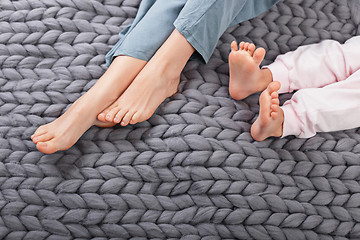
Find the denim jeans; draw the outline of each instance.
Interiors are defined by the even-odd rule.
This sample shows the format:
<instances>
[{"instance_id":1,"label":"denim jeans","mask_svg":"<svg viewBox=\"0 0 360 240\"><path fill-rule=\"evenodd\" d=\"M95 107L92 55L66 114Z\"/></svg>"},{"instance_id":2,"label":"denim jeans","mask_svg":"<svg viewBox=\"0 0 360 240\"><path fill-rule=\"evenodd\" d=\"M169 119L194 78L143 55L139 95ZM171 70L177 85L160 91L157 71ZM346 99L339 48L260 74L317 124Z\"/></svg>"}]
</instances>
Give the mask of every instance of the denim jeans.
<instances>
[{"instance_id":1,"label":"denim jeans","mask_svg":"<svg viewBox=\"0 0 360 240\"><path fill-rule=\"evenodd\" d=\"M106 62L109 66L113 58L120 55L124 55L147 61L151 60L150 59L166 40L175 28L179 31L196 50L194 56L207 63L215 48L220 37L226 30L230 26L250 19L257 16L271 7L280 0L143 0L140 5L136 16L132 24L121 31L119 35L119 40L106 56Z\"/></svg>"}]
</instances>

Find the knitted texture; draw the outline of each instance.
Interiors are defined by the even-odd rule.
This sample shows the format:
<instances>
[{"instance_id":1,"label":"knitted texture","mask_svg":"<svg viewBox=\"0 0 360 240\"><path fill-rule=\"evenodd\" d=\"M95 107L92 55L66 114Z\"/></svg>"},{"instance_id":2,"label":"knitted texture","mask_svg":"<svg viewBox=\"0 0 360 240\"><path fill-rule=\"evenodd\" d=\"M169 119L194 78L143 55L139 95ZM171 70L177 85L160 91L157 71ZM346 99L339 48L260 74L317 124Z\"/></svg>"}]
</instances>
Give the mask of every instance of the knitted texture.
<instances>
[{"instance_id":1,"label":"knitted texture","mask_svg":"<svg viewBox=\"0 0 360 240\"><path fill-rule=\"evenodd\" d=\"M70 105L93 85L106 69L104 56L117 41L119 31L131 22L136 15L139 0L0 0L0 239L186 239L322 239L327 240L360 239L360 135L358 129L329 133L321 133L309 139L283 138L271 138L261 142L255 142L248 131L258 112L258 93L242 101L231 100L228 91L228 57L231 40L250 41L267 49L265 64L271 63L276 56L306 44L315 43L325 39L334 39L342 42L360 32L359 0L284 0L259 17L229 28L221 38L210 62L206 65L193 61L189 62L182 74L178 93L165 101L148 121L131 126L102 129L97 127L90 128L70 150L49 155L37 151L30 137L38 126L49 122L60 116ZM287 99L290 95L282 95L281 100Z\"/></svg>"}]
</instances>

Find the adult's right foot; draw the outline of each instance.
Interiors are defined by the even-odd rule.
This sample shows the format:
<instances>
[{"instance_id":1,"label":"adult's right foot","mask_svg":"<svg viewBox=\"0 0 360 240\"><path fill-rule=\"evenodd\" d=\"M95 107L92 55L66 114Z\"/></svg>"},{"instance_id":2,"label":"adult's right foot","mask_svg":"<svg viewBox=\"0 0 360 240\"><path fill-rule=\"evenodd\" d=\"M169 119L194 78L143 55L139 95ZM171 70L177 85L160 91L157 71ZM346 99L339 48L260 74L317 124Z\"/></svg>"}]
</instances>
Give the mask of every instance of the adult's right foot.
<instances>
[{"instance_id":1,"label":"adult's right foot","mask_svg":"<svg viewBox=\"0 0 360 240\"><path fill-rule=\"evenodd\" d=\"M265 54L265 48L259 48L255 50L255 45L251 43L240 42L239 48L234 40L231 45L231 51L229 55L229 63L230 75L229 90L231 97L237 100L243 99L254 93L258 92L263 91L272 80L272 75L269 69L259 69L260 64L264 58Z\"/></svg>"},{"instance_id":2,"label":"adult's right foot","mask_svg":"<svg viewBox=\"0 0 360 240\"><path fill-rule=\"evenodd\" d=\"M102 122L110 122L119 123L123 126L144 121L151 117L160 104L168 97L176 93L180 80L180 74L188 60L195 50L182 34L175 29L135 79L122 95L110 106L98 115L98 120Z\"/></svg>"},{"instance_id":3,"label":"adult's right foot","mask_svg":"<svg viewBox=\"0 0 360 240\"><path fill-rule=\"evenodd\" d=\"M269 137L273 136L274 137L278 137L282 136L283 132L283 127L284 115L283 111L279 106L279 102L278 95L277 91L279 90L281 85L276 81L269 84L268 86L262 93L259 100L260 104L260 111L258 117L254 123L251 128L251 134L253 138L257 141L262 141Z\"/></svg>"}]
</instances>

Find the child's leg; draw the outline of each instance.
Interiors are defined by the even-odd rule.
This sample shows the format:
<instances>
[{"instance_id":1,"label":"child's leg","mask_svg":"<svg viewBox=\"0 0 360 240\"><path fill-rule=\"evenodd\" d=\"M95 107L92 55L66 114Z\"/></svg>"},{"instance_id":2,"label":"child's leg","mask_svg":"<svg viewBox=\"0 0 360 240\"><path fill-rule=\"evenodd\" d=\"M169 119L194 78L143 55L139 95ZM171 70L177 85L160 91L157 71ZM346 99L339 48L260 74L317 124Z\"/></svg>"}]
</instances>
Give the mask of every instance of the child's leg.
<instances>
[{"instance_id":1,"label":"child's leg","mask_svg":"<svg viewBox=\"0 0 360 240\"><path fill-rule=\"evenodd\" d=\"M316 134L316 132L325 132L343 130L360 127L360 70L358 70L345 80L343 81L331 84L322 88L316 88L302 89L298 91L293 95L292 99L288 101L281 107L284 113L283 136L292 135L303 138L307 138Z\"/></svg>"},{"instance_id":2,"label":"child's leg","mask_svg":"<svg viewBox=\"0 0 360 240\"><path fill-rule=\"evenodd\" d=\"M320 43L300 47L296 50L277 57L274 63L266 67L271 70L274 80L281 82L281 87L279 93L291 92L295 90L306 88L313 88L322 87L345 79L360 68L360 61L358 60L360 55L360 36L356 36L341 44L336 41L330 40L326 40Z\"/></svg>"},{"instance_id":3,"label":"child's leg","mask_svg":"<svg viewBox=\"0 0 360 240\"><path fill-rule=\"evenodd\" d=\"M360 36L349 39L344 45L332 40L327 40L320 43L300 47L294 51L281 55L276 58L275 62L261 69L258 67L266 54L263 48L259 48L255 50L255 45L247 43L240 43L239 48L234 41L232 44L232 50L229 56L230 79L229 88L230 94L235 100L240 100L254 93L264 90L272 80L281 82L279 93L291 92L303 88L309 88L322 87L345 79L360 68L360 63L357 59L360 54Z\"/></svg>"}]
</instances>

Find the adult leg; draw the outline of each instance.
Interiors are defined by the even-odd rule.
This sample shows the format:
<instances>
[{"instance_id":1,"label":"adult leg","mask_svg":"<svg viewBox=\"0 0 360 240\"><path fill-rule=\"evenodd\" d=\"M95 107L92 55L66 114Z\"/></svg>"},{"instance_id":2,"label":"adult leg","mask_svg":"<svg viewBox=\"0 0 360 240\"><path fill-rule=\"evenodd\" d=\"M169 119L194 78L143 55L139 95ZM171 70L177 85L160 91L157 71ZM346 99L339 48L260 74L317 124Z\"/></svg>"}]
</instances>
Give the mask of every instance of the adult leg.
<instances>
[{"instance_id":1,"label":"adult leg","mask_svg":"<svg viewBox=\"0 0 360 240\"><path fill-rule=\"evenodd\" d=\"M141 4L137 15L132 25L125 29L120 34L121 38L114 48L107 54L107 61L113 60L109 68L105 73L91 89L74 103L61 117L50 123L39 127L33 135L32 140L36 143L39 150L45 153L52 153L56 151L67 149L73 145L88 128L95 124L101 126L111 126L115 124L97 122L96 117L101 111L112 103L118 98L134 79L147 62L144 53L149 54L149 51L156 51L156 46L148 45L156 43L160 46L171 32L173 28L167 28L167 32L161 31L157 31L157 35L151 41L147 41L146 47L140 42L129 41L128 39L133 39L133 35L137 35L138 31L149 30L146 23L153 20L153 26L157 25L160 18L165 24L168 20L167 17L172 15L168 13L159 18L154 18L154 13L158 8L153 8L155 0L144 0ZM179 0L175 5L179 13L183 6ZM121 52L123 46L126 46L127 56ZM178 17L176 11L172 18ZM139 51L138 47L142 47L143 51ZM139 38L143 42L143 37ZM157 29L152 28L153 32Z\"/></svg>"},{"instance_id":2,"label":"adult leg","mask_svg":"<svg viewBox=\"0 0 360 240\"><path fill-rule=\"evenodd\" d=\"M146 63L146 61L141 60L126 56L122 56L116 58L108 69L92 88L86 93L73 103L67 111L57 119L50 123L39 127L32 136L31 138L36 145L39 151L46 153L51 153L70 148L81 136L88 128L95 124L101 126L108 127L114 125L110 123L101 123L96 120L98 113L111 104L125 89L128 85L135 77L139 71L143 68Z\"/></svg>"},{"instance_id":3,"label":"adult leg","mask_svg":"<svg viewBox=\"0 0 360 240\"><path fill-rule=\"evenodd\" d=\"M191 44L204 61L208 62L217 44L219 39L229 26L237 24L255 17L272 7L272 6L280 0L264 0L260 1L256 0L228 0L224 1L210 0L189 0L180 14L174 23L176 28Z\"/></svg>"},{"instance_id":4,"label":"adult leg","mask_svg":"<svg viewBox=\"0 0 360 240\"><path fill-rule=\"evenodd\" d=\"M113 121L124 126L129 123L133 124L148 119L154 112L164 99L170 96L176 92L179 82L180 74L186 63L195 50L201 56L204 61L208 61L220 37L229 25L233 24L236 19L244 9L250 9L249 5L253 6L255 1L251 0L216 1L214 0L192 0L187 2L183 9L174 23L175 29L171 35L155 54L153 57L125 92L115 103L104 111L98 118L102 118L106 114L106 121ZM245 20L255 16L251 16L247 12L243 12Z\"/></svg>"},{"instance_id":5,"label":"adult leg","mask_svg":"<svg viewBox=\"0 0 360 240\"><path fill-rule=\"evenodd\" d=\"M147 61L149 61L155 53L167 39L173 31L174 29L173 23L183 8L187 1L188 0L178 0L174 1L160 0L142 0L138 13L132 24L124 31L119 34L119 40L114 47L110 50L106 56L106 61L108 65L118 56L124 55Z\"/></svg>"},{"instance_id":6,"label":"adult leg","mask_svg":"<svg viewBox=\"0 0 360 240\"><path fill-rule=\"evenodd\" d=\"M128 39L128 35L134 35L133 31L136 26L137 26L139 22L142 22L142 20L146 15L150 15L148 13L151 8L155 4L156 0L142 0L139 7L135 18L132 23L123 29L119 34L119 39L115 45L112 48L106 55L105 58L107 66L110 66L112 61L114 60L116 56L124 55L126 55L121 53L122 49L123 49L122 45L126 38L127 39ZM126 56L131 56L133 57L147 61L151 58L146 59L142 59L143 56L138 56L136 50L138 50L138 48L135 44L133 45L128 45L126 46L128 51L131 51L131 54ZM150 46L147 47L150 48ZM137 29L139 28L138 26Z\"/></svg>"},{"instance_id":7,"label":"adult leg","mask_svg":"<svg viewBox=\"0 0 360 240\"><path fill-rule=\"evenodd\" d=\"M106 59L108 63L118 56L125 55L130 56L147 61L149 61L169 37L174 30L173 23L176 19L186 3L187 0L167 1L169 0L157 0L150 7L143 18L135 23L137 24L131 27L125 37L119 41L107 55ZM121 121L114 121L115 115L119 110L118 101L114 101L112 105L102 111L97 117L99 121L106 122L113 122L118 123ZM163 84L163 91L162 95L172 95L176 90L173 82L169 81L169 86L159 81L158 84ZM193 51L192 47L185 40L180 43L178 38L171 38L172 42L178 49L184 50L187 47L191 47L191 55ZM130 94L126 93L130 95L130 99L137 98L141 92L139 88ZM160 62L170 61L170 57L166 58L161 56L165 60ZM125 105L129 106L130 102L129 100L125 100ZM156 72L152 68L151 72L155 75ZM144 89L152 89L151 86ZM152 80L155 77L149 76ZM175 86L178 79L175 79ZM175 60L180 60L180 56ZM184 48L180 49L180 45ZM145 84L141 86L145 88ZM182 54L186 51L181 51ZM169 75L168 77L174 80ZM122 93L117 96L118 98ZM181 43L185 43L182 46ZM174 54L178 54L175 51ZM160 94L156 94L158 97Z\"/></svg>"}]
</instances>

